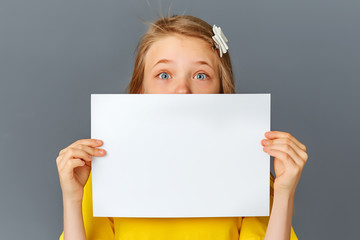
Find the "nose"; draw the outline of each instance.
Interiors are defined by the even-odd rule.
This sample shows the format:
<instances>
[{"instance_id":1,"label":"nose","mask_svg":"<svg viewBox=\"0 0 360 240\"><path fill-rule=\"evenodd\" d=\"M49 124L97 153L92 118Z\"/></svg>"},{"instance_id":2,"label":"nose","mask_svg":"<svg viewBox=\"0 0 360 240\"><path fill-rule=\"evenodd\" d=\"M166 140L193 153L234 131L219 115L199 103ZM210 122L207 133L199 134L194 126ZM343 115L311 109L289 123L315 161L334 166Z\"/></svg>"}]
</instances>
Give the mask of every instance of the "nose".
<instances>
[{"instance_id":1,"label":"nose","mask_svg":"<svg viewBox=\"0 0 360 240\"><path fill-rule=\"evenodd\" d=\"M189 84L189 80L185 78L180 78L182 79L177 79L177 81L175 81L175 86L174 90L175 89L174 93L181 94L190 94L191 92L191 90Z\"/></svg>"}]
</instances>

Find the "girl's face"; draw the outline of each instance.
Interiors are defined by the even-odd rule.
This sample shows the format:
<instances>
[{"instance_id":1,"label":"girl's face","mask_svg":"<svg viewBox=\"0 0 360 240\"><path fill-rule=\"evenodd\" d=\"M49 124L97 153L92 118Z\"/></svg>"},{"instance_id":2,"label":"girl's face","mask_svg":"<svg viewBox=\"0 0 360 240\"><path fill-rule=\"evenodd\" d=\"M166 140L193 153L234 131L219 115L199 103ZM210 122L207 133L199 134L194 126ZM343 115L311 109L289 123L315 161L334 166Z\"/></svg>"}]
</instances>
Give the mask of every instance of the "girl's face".
<instances>
[{"instance_id":1,"label":"girl's face","mask_svg":"<svg viewBox=\"0 0 360 240\"><path fill-rule=\"evenodd\" d=\"M145 57L145 64L143 84L143 89L141 93L159 93L196 94L201 93L205 94L214 93L220 93L220 81L217 62L215 53L206 41L198 38L179 35L171 35L160 39L152 44Z\"/></svg>"}]
</instances>

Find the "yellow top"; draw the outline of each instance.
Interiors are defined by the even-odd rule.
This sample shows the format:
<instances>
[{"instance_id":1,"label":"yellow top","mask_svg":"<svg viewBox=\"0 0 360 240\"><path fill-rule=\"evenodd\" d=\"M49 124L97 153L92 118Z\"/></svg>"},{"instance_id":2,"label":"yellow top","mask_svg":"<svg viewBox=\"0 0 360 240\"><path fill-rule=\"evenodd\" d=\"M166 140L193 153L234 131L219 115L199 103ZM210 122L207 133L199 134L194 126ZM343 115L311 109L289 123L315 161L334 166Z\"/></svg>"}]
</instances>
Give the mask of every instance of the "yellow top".
<instances>
[{"instance_id":1,"label":"yellow top","mask_svg":"<svg viewBox=\"0 0 360 240\"><path fill-rule=\"evenodd\" d=\"M210 240L255 240L264 239L269 219L269 217L222 217L200 218L129 218L107 217L93 217L92 204L92 176L90 172L89 178L84 188L84 194L82 207L84 223L87 240L105 240L109 239L120 240L195 240L205 239ZM271 186L270 197L270 211L271 213L273 198L273 188L274 178L271 173L270 188ZM291 240L298 240L292 227L291 228ZM58 240L63 240L63 232Z\"/></svg>"}]
</instances>

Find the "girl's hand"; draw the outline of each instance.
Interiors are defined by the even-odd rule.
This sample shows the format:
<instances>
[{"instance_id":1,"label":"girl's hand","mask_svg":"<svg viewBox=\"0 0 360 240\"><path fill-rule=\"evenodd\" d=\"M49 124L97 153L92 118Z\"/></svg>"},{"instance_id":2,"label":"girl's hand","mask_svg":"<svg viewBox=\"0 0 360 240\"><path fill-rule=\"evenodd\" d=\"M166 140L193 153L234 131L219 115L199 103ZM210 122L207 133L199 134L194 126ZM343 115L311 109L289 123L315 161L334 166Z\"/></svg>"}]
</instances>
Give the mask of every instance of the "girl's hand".
<instances>
[{"instance_id":1,"label":"girl's hand","mask_svg":"<svg viewBox=\"0 0 360 240\"><path fill-rule=\"evenodd\" d=\"M278 131L271 131L265 133L265 137L269 139L262 139L261 144L265 147L262 149L270 155L274 157L274 168L276 176L274 183L274 193L289 194L295 195L295 190L301 175L303 169L306 162L307 162L308 156L305 145L300 142L294 137L290 133Z\"/></svg>"},{"instance_id":2,"label":"girl's hand","mask_svg":"<svg viewBox=\"0 0 360 240\"><path fill-rule=\"evenodd\" d=\"M95 139L81 139L73 143L59 152L59 155L56 160L59 177L63 195L63 199L74 201L81 201L83 196L83 189L87 181L90 174L92 156L105 156L105 149L98 149L94 148L102 145L102 141L98 141Z\"/></svg>"}]
</instances>

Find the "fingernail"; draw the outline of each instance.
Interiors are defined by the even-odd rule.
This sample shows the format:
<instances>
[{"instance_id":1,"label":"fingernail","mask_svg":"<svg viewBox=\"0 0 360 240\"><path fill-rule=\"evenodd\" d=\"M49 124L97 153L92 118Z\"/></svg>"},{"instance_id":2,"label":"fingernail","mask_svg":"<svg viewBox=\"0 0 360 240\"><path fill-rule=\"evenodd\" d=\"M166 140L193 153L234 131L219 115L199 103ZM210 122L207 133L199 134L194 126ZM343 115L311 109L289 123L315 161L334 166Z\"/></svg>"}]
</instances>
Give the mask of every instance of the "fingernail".
<instances>
[{"instance_id":1,"label":"fingernail","mask_svg":"<svg viewBox=\"0 0 360 240\"><path fill-rule=\"evenodd\" d=\"M104 154L106 152L102 149L100 149L99 152L100 154Z\"/></svg>"},{"instance_id":2,"label":"fingernail","mask_svg":"<svg viewBox=\"0 0 360 240\"><path fill-rule=\"evenodd\" d=\"M97 144L101 144L103 142L101 140L97 140Z\"/></svg>"}]
</instances>

